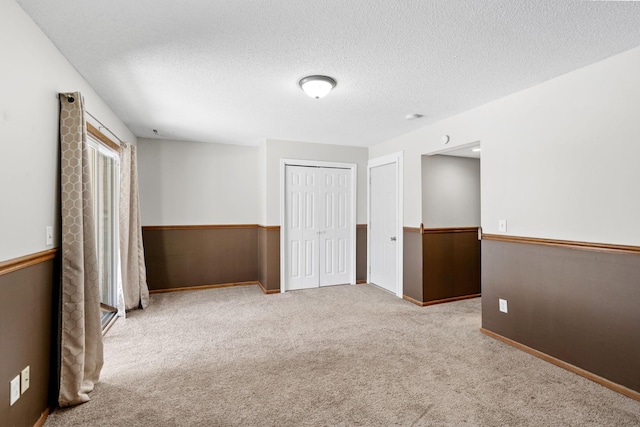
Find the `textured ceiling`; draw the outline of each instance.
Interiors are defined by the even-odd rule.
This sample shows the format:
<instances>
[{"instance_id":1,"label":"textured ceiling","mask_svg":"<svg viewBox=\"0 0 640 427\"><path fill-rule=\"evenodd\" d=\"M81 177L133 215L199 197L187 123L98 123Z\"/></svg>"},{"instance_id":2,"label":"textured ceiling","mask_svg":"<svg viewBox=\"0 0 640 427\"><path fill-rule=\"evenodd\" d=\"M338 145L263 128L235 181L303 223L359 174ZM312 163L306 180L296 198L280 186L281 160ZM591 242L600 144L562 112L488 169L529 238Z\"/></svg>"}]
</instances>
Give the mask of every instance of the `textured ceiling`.
<instances>
[{"instance_id":1,"label":"textured ceiling","mask_svg":"<svg viewBox=\"0 0 640 427\"><path fill-rule=\"evenodd\" d=\"M640 2L540 1L329 0L302 1L290 0L134 0L87 1L67 0L17 0L22 7L138 137L155 138L152 129L158 129L161 138L254 145L267 138L365 146L378 143L640 45ZM307 97L296 84L300 78L314 73L333 76L339 84L326 98L317 100ZM424 114L424 118L407 122L405 116L412 113Z\"/></svg>"}]
</instances>

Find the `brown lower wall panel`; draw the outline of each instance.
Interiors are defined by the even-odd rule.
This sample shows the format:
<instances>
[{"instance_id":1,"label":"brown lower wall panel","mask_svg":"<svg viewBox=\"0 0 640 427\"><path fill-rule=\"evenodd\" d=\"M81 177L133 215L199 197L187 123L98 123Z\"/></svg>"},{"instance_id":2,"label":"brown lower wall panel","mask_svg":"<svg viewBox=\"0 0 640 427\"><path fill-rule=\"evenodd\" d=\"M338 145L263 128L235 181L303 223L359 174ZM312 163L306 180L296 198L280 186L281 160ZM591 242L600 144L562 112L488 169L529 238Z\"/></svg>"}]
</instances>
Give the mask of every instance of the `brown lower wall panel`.
<instances>
[{"instance_id":1,"label":"brown lower wall panel","mask_svg":"<svg viewBox=\"0 0 640 427\"><path fill-rule=\"evenodd\" d=\"M143 236L149 289L154 290L255 281L259 281L266 291L278 291L280 287L280 226L235 225L233 226L161 226L143 227ZM356 280L366 280L367 244L367 227L359 225L356 231Z\"/></svg>"},{"instance_id":2,"label":"brown lower wall panel","mask_svg":"<svg viewBox=\"0 0 640 427\"><path fill-rule=\"evenodd\" d=\"M178 288L206 285L252 281L259 281L268 292L280 290L280 226L264 227L255 225L235 226L197 226L143 227L143 234L148 283L150 290ZM367 228L358 225L356 237L356 280L366 280L366 260Z\"/></svg>"},{"instance_id":3,"label":"brown lower wall panel","mask_svg":"<svg viewBox=\"0 0 640 427\"><path fill-rule=\"evenodd\" d=\"M356 231L356 280L360 282L366 282L367 278L367 225L358 225Z\"/></svg>"},{"instance_id":4,"label":"brown lower wall panel","mask_svg":"<svg viewBox=\"0 0 640 427\"><path fill-rule=\"evenodd\" d=\"M259 279L258 240L258 226L248 228L173 229L148 229L143 226L143 236L149 289L162 289L238 282L255 281Z\"/></svg>"},{"instance_id":5,"label":"brown lower wall panel","mask_svg":"<svg viewBox=\"0 0 640 427\"><path fill-rule=\"evenodd\" d=\"M56 271L54 258L0 276L0 350L0 426L33 426L47 409L49 404L49 392L51 377L51 348L53 331L52 312L55 290L58 286L55 282ZM30 366L30 387L13 406L9 405L9 382L22 371L26 366Z\"/></svg>"},{"instance_id":6,"label":"brown lower wall panel","mask_svg":"<svg viewBox=\"0 0 640 427\"><path fill-rule=\"evenodd\" d=\"M258 230L258 250L259 272L259 281L266 292L280 290L280 231L279 227L275 228L260 227Z\"/></svg>"},{"instance_id":7,"label":"brown lower wall panel","mask_svg":"<svg viewBox=\"0 0 640 427\"><path fill-rule=\"evenodd\" d=\"M481 252L481 246L478 236L477 227L468 230L460 229L441 229L436 233L426 233L422 235L423 246L422 250L423 260L423 302L446 300L460 297L480 294Z\"/></svg>"},{"instance_id":8,"label":"brown lower wall panel","mask_svg":"<svg viewBox=\"0 0 640 427\"><path fill-rule=\"evenodd\" d=\"M482 240L482 324L483 328L633 390L640 391L640 256L636 254L620 254L532 244ZM508 300L508 314L498 311L498 298Z\"/></svg>"},{"instance_id":9,"label":"brown lower wall panel","mask_svg":"<svg viewBox=\"0 0 640 427\"><path fill-rule=\"evenodd\" d=\"M423 286L422 243L422 234L419 232L405 228L403 235L403 294L414 300L421 302L423 301Z\"/></svg>"}]
</instances>

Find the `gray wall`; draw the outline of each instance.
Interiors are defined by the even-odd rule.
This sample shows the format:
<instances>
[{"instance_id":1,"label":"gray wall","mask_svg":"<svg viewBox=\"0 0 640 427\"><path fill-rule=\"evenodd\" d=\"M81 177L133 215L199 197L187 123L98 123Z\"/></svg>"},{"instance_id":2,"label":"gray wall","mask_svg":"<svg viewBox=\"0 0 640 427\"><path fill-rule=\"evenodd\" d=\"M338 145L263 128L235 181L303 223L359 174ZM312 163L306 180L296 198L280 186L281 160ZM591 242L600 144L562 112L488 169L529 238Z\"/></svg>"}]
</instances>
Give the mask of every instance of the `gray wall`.
<instances>
[{"instance_id":1,"label":"gray wall","mask_svg":"<svg viewBox=\"0 0 640 427\"><path fill-rule=\"evenodd\" d=\"M455 227L480 226L480 159L439 155L422 157L422 221L426 228Z\"/></svg>"}]
</instances>

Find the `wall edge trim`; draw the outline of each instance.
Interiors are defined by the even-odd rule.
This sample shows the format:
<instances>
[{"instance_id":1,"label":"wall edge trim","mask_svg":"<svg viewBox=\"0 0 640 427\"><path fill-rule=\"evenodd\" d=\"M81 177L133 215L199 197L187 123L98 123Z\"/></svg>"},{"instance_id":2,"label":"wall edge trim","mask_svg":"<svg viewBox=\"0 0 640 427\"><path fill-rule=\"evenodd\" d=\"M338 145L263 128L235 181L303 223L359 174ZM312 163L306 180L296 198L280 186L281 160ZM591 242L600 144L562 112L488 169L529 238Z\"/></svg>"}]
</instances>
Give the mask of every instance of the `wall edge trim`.
<instances>
[{"instance_id":1,"label":"wall edge trim","mask_svg":"<svg viewBox=\"0 0 640 427\"><path fill-rule=\"evenodd\" d=\"M262 292L266 295L270 295L278 293L282 292L278 289L267 290L264 286L259 280L257 283L257 284Z\"/></svg>"},{"instance_id":2,"label":"wall edge trim","mask_svg":"<svg viewBox=\"0 0 640 427\"><path fill-rule=\"evenodd\" d=\"M513 243L521 243L548 246L562 247L574 249L614 253L626 253L640 255L640 246L622 245L574 241L527 237L506 235L486 234L482 234L482 240L486 240Z\"/></svg>"},{"instance_id":3,"label":"wall edge trim","mask_svg":"<svg viewBox=\"0 0 640 427\"><path fill-rule=\"evenodd\" d=\"M169 293L174 292L193 291L211 289L216 289L232 287L248 286L252 286L257 285L263 293L268 295L273 294L280 293L280 289L274 290L268 290L258 281L249 281L245 282L225 283L221 284L201 285L196 286L173 288L159 289L149 290L149 294Z\"/></svg>"},{"instance_id":4,"label":"wall edge trim","mask_svg":"<svg viewBox=\"0 0 640 427\"><path fill-rule=\"evenodd\" d=\"M218 229L246 229L257 228L269 230L280 230L281 225L273 225L269 226L256 224L201 224L197 225L154 225L142 226L143 230L153 231L168 230L195 230Z\"/></svg>"},{"instance_id":5,"label":"wall edge trim","mask_svg":"<svg viewBox=\"0 0 640 427\"><path fill-rule=\"evenodd\" d=\"M158 289L149 290L149 294L168 293L173 292L192 291L210 289L214 289L231 287L246 286L256 285L260 282L254 281L249 281L245 282L238 282L218 284L201 285L185 287Z\"/></svg>"},{"instance_id":6,"label":"wall edge trim","mask_svg":"<svg viewBox=\"0 0 640 427\"><path fill-rule=\"evenodd\" d=\"M421 307L423 306L421 302L408 296L403 294L403 296L402 298L407 301Z\"/></svg>"},{"instance_id":7,"label":"wall edge trim","mask_svg":"<svg viewBox=\"0 0 640 427\"><path fill-rule=\"evenodd\" d=\"M281 227L280 225L273 225L269 226L263 225L258 225L257 227L261 229L270 230L279 231Z\"/></svg>"},{"instance_id":8,"label":"wall edge trim","mask_svg":"<svg viewBox=\"0 0 640 427\"><path fill-rule=\"evenodd\" d=\"M578 367L569 363L556 358L540 351L527 346L518 342L486 329L482 327L480 331L482 334L495 339L543 360L601 385L635 400L640 401L640 392L631 389Z\"/></svg>"},{"instance_id":9,"label":"wall edge trim","mask_svg":"<svg viewBox=\"0 0 640 427\"><path fill-rule=\"evenodd\" d=\"M459 227L437 228L424 228L422 232L424 234L430 234L451 233L455 233L472 232L476 233L479 227L480 226L474 227Z\"/></svg>"},{"instance_id":10,"label":"wall edge trim","mask_svg":"<svg viewBox=\"0 0 640 427\"><path fill-rule=\"evenodd\" d=\"M403 227L403 231L405 232L414 233L422 233L422 228L420 227Z\"/></svg>"},{"instance_id":11,"label":"wall edge trim","mask_svg":"<svg viewBox=\"0 0 640 427\"><path fill-rule=\"evenodd\" d=\"M50 413L50 409L48 406L43 412L40 417L36 422L33 427L43 427Z\"/></svg>"},{"instance_id":12,"label":"wall edge trim","mask_svg":"<svg viewBox=\"0 0 640 427\"><path fill-rule=\"evenodd\" d=\"M481 297L480 293L476 294L464 295L460 296L435 300L421 302L406 295L403 295L403 299L404 299L412 303L421 307L425 307L427 306L445 303L458 301L475 298Z\"/></svg>"},{"instance_id":13,"label":"wall edge trim","mask_svg":"<svg viewBox=\"0 0 640 427\"><path fill-rule=\"evenodd\" d=\"M31 266L53 259L56 255L58 251L58 248L51 249L35 253L12 259L6 261L0 262L0 275L6 274Z\"/></svg>"},{"instance_id":14,"label":"wall edge trim","mask_svg":"<svg viewBox=\"0 0 640 427\"><path fill-rule=\"evenodd\" d=\"M175 230L195 230L218 229L248 229L257 228L260 226L257 224L209 224L202 224L200 225L162 225L146 226L142 226L143 231Z\"/></svg>"}]
</instances>

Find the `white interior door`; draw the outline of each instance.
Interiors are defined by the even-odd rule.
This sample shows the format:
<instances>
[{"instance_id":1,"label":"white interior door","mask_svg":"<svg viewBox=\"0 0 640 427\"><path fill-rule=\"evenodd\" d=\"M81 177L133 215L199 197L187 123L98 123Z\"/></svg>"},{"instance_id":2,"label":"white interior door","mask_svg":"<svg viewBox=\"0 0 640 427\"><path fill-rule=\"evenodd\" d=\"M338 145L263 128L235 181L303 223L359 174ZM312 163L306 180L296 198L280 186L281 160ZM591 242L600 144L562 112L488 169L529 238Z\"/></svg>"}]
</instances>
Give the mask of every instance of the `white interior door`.
<instances>
[{"instance_id":1,"label":"white interior door","mask_svg":"<svg viewBox=\"0 0 640 427\"><path fill-rule=\"evenodd\" d=\"M351 203L349 203L351 170L327 168L317 168L320 184L319 211L320 227L319 231L320 245L319 263L320 267L320 286L326 286L349 283L351 264L349 257L351 250L352 240L349 225Z\"/></svg>"},{"instance_id":2,"label":"white interior door","mask_svg":"<svg viewBox=\"0 0 640 427\"><path fill-rule=\"evenodd\" d=\"M399 239L398 232L398 200L397 163L390 163L370 168L370 221L369 225L370 241L370 281L375 284L393 293L397 293L398 285L398 246Z\"/></svg>"},{"instance_id":3,"label":"white interior door","mask_svg":"<svg viewBox=\"0 0 640 427\"><path fill-rule=\"evenodd\" d=\"M351 257L353 249L351 210L351 170L345 169L312 167L287 165L285 169L286 250L287 290L294 290L350 283L353 267Z\"/></svg>"}]
</instances>

